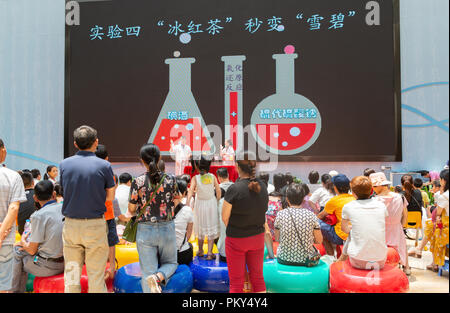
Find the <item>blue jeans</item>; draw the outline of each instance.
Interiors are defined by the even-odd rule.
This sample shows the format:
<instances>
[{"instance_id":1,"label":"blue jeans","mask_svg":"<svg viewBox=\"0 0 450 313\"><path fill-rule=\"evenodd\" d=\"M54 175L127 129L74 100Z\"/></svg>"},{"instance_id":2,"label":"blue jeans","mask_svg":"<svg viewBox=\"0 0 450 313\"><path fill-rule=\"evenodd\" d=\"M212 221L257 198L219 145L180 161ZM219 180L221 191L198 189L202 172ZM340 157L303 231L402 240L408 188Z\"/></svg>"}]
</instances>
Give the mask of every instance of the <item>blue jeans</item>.
<instances>
[{"instance_id":1,"label":"blue jeans","mask_svg":"<svg viewBox=\"0 0 450 313\"><path fill-rule=\"evenodd\" d=\"M139 223L136 237L136 241L139 257L139 261L142 274L142 289L144 293L150 293L150 289L146 281L147 277L153 274L160 273L164 276L164 284L166 284L170 278L175 272L178 266L177 257L176 236L174 222L170 221L171 222L153 223Z\"/></svg>"},{"instance_id":2,"label":"blue jeans","mask_svg":"<svg viewBox=\"0 0 450 313\"><path fill-rule=\"evenodd\" d=\"M319 222L322 234L325 239L329 242L333 244L339 245L343 245L344 243L343 239L342 239L336 234L335 230L335 226L332 226L327 224L321 220L319 220Z\"/></svg>"}]
</instances>

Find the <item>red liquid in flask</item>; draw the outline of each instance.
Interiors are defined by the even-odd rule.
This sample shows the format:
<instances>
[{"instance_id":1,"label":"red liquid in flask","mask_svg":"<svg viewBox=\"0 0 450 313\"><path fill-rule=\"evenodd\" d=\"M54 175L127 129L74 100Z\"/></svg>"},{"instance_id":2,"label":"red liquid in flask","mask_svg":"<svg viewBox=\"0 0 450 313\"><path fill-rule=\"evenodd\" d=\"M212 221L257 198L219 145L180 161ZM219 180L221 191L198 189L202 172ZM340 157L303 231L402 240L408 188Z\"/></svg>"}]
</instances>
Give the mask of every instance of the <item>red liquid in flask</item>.
<instances>
[{"instance_id":1,"label":"red liquid in flask","mask_svg":"<svg viewBox=\"0 0 450 313\"><path fill-rule=\"evenodd\" d=\"M276 93L266 98L258 104L253 113L251 118L252 132L259 145L275 154L288 155L294 155L302 152L308 149L319 137L322 125L320 113L315 105L310 100L303 96L295 93L295 66L294 61L298 55L293 54L277 54L272 56L276 61Z\"/></svg>"},{"instance_id":2,"label":"red liquid in flask","mask_svg":"<svg viewBox=\"0 0 450 313\"><path fill-rule=\"evenodd\" d=\"M256 127L259 138L268 146L275 149L283 151L291 151L303 146L311 140L316 130L316 123L305 123L303 124L257 124Z\"/></svg>"},{"instance_id":3,"label":"red liquid in flask","mask_svg":"<svg viewBox=\"0 0 450 313\"><path fill-rule=\"evenodd\" d=\"M166 59L165 63L169 65L169 91L163 106L148 141L157 145L160 149L162 155L170 155L171 139L176 144L181 136L185 136L189 146L193 152L209 152L213 147L213 142L191 90L191 64L195 63L195 58L181 58L177 59Z\"/></svg>"},{"instance_id":4,"label":"red liquid in flask","mask_svg":"<svg viewBox=\"0 0 450 313\"><path fill-rule=\"evenodd\" d=\"M171 144L170 143L171 140L176 141L182 136L186 136L187 140L190 144L191 150L194 152L209 151L211 148L205 135L199 119L197 118L192 118L184 121L164 119L162 120L159 128L153 142L155 144L159 147L161 151L170 151Z\"/></svg>"}]
</instances>

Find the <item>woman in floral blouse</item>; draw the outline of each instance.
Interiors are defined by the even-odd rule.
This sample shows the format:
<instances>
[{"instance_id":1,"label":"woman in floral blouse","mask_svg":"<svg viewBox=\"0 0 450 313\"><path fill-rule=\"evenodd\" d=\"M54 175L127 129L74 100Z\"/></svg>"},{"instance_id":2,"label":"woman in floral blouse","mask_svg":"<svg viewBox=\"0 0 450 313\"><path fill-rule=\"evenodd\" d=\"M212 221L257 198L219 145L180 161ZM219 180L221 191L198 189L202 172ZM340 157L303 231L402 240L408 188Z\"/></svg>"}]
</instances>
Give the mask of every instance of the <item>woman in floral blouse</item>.
<instances>
[{"instance_id":1,"label":"woman in floral blouse","mask_svg":"<svg viewBox=\"0 0 450 313\"><path fill-rule=\"evenodd\" d=\"M166 284L169 278L173 275L177 268L177 253L175 228L173 220L174 205L173 201L177 194L177 186L175 176L161 172L157 165L160 158L160 150L156 145L150 144L146 144L141 148L140 155L142 163L148 171L135 179L131 186L128 210L130 214L138 214L145 206L145 211L138 220L138 225L136 241L142 275L142 288L144 293L161 293L161 284ZM151 202L146 206L147 202L151 199Z\"/></svg>"}]
</instances>

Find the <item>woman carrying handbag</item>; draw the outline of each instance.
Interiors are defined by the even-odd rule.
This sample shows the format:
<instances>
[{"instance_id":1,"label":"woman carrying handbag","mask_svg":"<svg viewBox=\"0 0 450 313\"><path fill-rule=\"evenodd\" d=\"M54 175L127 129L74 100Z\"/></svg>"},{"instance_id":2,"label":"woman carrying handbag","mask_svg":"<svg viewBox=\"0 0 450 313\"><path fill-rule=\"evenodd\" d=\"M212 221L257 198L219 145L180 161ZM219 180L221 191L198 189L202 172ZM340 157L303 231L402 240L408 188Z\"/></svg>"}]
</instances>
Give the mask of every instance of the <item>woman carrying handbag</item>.
<instances>
[{"instance_id":1,"label":"woman carrying handbag","mask_svg":"<svg viewBox=\"0 0 450 313\"><path fill-rule=\"evenodd\" d=\"M174 199L178 196L175 176L162 173L157 165L160 159L160 150L156 145L146 144L141 148L140 155L142 163L148 171L135 179L131 186L129 204L127 213L132 215L137 214L136 218L130 221L124 233L124 238L128 241L133 241L133 233L136 232L135 239L137 247L142 275L142 288L144 293L162 293L161 285L165 285L178 267L177 258L176 233L173 219Z\"/></svg>"}]
</instances>

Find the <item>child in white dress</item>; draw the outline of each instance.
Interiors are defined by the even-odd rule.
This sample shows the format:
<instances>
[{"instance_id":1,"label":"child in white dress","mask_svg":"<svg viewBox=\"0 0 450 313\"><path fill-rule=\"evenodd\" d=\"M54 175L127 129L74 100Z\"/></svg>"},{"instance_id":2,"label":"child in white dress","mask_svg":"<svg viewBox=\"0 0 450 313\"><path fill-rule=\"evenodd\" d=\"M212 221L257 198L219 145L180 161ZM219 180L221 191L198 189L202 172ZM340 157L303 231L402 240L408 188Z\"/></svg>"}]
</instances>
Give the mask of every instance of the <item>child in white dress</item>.
<instances>
[{"instance_id":1,"label":"child in white dress","mask_svg":"<svg viewBox=\"0 0 450 313\"><path fill-rule=\"evenodd\" d=\"M195 192L194 215L194 233L198 240L198 244L199 250L197 256L201 257L204 256L203 247L205 237L208 237L208 245L207 260L212 260L214 257L212 252L214 244L214 240L219 237L220 233L218 214L218 208L217 204L221 197L221 191L216 177L209 172L211 161L202 158L199 163L198 167L200 174L192 178L187 204Z\"/></svg>"}]
</instances>

